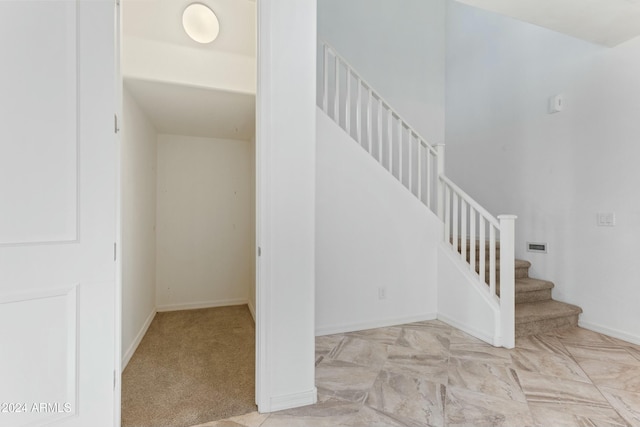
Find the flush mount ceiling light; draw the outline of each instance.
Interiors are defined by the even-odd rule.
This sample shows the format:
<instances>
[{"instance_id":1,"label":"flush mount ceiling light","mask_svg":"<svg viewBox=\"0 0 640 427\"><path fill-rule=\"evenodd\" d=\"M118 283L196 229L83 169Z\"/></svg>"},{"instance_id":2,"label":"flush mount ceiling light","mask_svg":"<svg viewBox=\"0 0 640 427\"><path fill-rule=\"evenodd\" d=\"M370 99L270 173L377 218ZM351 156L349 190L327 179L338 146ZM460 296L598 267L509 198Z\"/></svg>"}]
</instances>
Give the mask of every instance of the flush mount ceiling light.
<instances>
[{"instance_id":1,"label":"flush mount ceiling light","mask_svg":"<svg viewBox=\"0 0 640 427\"><path fill-rule=\"evenodd\" d=\"M219 33L219 22L213 11L208 7L200 3L192 3L184 10L182 20L183 26L188 36L196 42L205 44L214 41L217 37Z\"/></svg>"}]
</instances>

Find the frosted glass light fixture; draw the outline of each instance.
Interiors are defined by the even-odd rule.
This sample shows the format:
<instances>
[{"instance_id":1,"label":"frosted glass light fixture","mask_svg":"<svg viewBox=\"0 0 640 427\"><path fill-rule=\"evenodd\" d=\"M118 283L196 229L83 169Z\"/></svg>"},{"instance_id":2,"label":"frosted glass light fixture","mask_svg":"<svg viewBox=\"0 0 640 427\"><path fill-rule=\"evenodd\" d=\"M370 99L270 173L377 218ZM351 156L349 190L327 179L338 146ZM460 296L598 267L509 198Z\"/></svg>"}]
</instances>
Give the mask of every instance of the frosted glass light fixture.
<instances>
[{"instance_id":1,"label":"frosted glass light fixture","mask_svg":"<svg viewBox=\"0 0 640 427\"><path fill-rule=\"evenodd\" d=\"M213 11L205 5L200 3L192 3L183 11L182 21L185 31L190 38L199 43L205 44L214 41L217 37L219 33L219 22Z\"/></svg>"}]
</instances>

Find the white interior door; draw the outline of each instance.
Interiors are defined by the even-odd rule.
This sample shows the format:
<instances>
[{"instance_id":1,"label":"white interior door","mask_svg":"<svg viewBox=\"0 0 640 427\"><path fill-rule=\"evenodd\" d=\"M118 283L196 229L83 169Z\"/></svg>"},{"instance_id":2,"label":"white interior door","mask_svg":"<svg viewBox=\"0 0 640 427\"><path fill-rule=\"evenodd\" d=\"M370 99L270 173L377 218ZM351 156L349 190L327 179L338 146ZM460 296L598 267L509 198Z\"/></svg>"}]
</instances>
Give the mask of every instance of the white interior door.
<instances>
[{"instance_id":1,"label":"white interior door","mask_svg":"<svg viewBox=\"0 0 640 427\"><path fill-rule=\"evenodd\" d=\"M114 0L1 0L0 5L0 338L0 426L50 425L71 426L113 426L116 407L114 385L116 318L114 244L116 233L116 140L114 130L114 114L116 107Z\"/></svg>"}]
</instances>

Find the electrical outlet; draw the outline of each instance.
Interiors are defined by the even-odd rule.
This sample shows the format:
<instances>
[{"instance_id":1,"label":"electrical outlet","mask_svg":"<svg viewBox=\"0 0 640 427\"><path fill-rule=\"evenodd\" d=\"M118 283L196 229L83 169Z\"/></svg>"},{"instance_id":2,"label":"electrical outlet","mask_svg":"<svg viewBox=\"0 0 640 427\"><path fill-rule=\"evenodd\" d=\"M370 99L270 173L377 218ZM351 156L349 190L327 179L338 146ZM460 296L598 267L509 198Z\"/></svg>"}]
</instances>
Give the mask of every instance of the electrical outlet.
<instances>
[{"instance_id":1,"label":"electrical outlet","mask_svg":"<svg viewBox=\"0 0 640 427\"><path fill-rule=\"evenodd\" d=\"M387 294L386 293L386 288L384 287L379 287L378 290L378 296L380 300L382 300L386 299Z\"/></svg>"}]
</instances>

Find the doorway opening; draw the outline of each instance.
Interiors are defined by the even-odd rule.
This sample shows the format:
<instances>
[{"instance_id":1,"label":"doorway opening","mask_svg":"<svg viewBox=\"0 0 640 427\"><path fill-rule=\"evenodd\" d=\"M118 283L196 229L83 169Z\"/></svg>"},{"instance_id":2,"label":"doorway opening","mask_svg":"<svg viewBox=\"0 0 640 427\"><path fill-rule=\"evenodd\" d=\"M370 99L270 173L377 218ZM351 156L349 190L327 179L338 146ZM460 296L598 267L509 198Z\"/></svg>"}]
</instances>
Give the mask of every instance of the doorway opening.
<instances>
[{"instance_id":1,"label":"doorway opening","mask_svg":"<svg viewBox=\"0 0 640 427\"><path fill-rule=\"evenodd\" d=\"M182 28L182 14L192 0L159 0L152 2L125 0L122 4L122 44L123 104L121 158L122 180L122 346L122 425L140 425L129 409L134 403L147 412L137 415L154 425L151 415L164 418L178 411L177 395L202 403L202 408L211 408L212 382L217 384L222 396L233 396L226 383L244 383L244 397L250 388L250 402L216 400L219 411L187 409L175 423L193 425L255 410L254 364L255 358L255 170L256 2L232 0L210 0L200 1L216 13L221 31L213 43L196 44ZM223 362L215 357L227 351L236 365L217 371ZM156 390L155 397L140 395L151 386ZM181 383L185 377L193 382Z\"/></svg>"}]
</instances>

